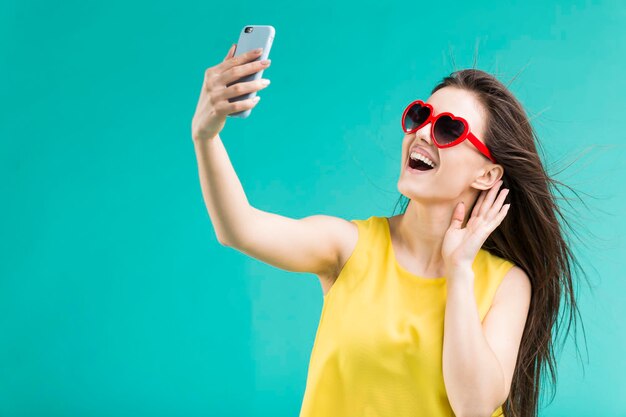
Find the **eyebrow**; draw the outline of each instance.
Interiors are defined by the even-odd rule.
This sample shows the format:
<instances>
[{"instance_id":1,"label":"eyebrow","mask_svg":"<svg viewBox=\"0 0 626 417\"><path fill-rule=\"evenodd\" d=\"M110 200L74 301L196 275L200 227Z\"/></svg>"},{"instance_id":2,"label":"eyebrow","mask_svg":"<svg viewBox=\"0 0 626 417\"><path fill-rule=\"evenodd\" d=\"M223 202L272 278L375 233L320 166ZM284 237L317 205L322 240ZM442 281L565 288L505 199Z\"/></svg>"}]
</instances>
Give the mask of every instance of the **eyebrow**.
<instances>
[{"instance_id":1,"label":"eyebrow","mask_svg":"<svg viewBox=\"0 0 626 417\"><path fill-rule=\"evenodd\" d=\"M461 115L455 112L447 111L440 111L442 112L437 111L437 107L435 106L431 103L425 102L429 104L433 107L433 116L435 116L441 113L450 113L454 115L455 116L464 118L467 122L471 124L469 118L465 115Z\"/></svg>"}]
</instances>

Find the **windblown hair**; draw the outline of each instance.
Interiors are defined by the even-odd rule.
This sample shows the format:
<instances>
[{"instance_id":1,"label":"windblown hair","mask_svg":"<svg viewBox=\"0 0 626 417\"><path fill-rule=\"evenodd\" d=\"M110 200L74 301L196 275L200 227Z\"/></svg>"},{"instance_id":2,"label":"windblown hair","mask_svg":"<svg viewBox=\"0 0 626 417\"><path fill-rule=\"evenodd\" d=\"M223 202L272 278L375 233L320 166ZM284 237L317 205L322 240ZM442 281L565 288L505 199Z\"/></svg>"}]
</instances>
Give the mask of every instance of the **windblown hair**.
<instances>
[{"instance_id":1,"label":"windblown hair","mask_svg":"<svg viewBox=\"0 0 626 417\"><path fill-rule=\"evenodd\" d=\"M454 87L470 91L486 111L486 130L483 140L497 162L504 167L502 188L510 189L506 202L511 201L510 210L500 225L492 233L483 245L483 249L512 262L526 272L532 284L532 294L530 307L520 346L510 392L502 407L506 417L535 417L538 413L538 402L543 380L542 375L548 368L554 387L557 377L553 335L558 338L560 323L557 319L563 300L569 308L569 319L566 336L576 312L580 316L576 302L573 278L573 266L581 267L574 255L559 219L571 230L575 232L565 217L553 190L563 194L556 185L568 186L548 175L537 152L536 144L540 145L535 132L523 107L506 86L489 73L476 69L464 69L453 72L432 89L431 94L444 87ZM399 201L402 213L406 212L409 199L402 195ZM468 212L472 212L475 200Z\"/></svg>"}]
</instances>

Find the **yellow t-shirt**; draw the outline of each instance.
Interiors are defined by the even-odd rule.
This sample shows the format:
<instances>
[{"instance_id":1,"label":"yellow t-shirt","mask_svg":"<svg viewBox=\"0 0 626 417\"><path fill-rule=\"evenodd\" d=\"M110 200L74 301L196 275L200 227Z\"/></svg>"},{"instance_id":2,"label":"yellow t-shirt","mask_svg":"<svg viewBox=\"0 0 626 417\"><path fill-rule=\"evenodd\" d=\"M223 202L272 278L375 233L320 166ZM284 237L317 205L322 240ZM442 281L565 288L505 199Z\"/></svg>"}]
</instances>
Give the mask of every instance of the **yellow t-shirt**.
<instances>
[{"instance_id":1,"label":"yellow t-shirt","mask_svg":"<svg viewBox=\"0 0 626 417\"><path fill-rule=\"evenodd\" d=\"M443 378L442 361L444 323L446 299L446 277L426 278L413 275L397 263L391 242L387 217L372 216L365 220L350 220L358 226L358 242L330 290L325 296L311 355L300 417L432 417L455 416L448 400ZM514 264L481 248L472 266L475 276L475 295L481 323L489 309L499 284ZM503 415L501 406L493 412L493 416Z\"/></svg>"}]
</instances>

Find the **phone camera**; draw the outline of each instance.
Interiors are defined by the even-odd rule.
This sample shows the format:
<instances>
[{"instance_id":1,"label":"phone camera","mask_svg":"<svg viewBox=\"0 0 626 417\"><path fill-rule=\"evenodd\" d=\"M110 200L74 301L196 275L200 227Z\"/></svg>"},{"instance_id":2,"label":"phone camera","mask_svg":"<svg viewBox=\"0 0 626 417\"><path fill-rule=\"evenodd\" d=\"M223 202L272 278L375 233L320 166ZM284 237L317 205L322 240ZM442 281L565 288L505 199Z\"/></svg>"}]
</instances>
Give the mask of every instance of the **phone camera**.
<instances>
[{"instance_id":1,"label":"phone camera","mask_svg":"<svg viewBox=\"0 0 626 417\"><path fill-rule=\"evenodd\" d=\"M245 29L245 33L251 33L253 30L253 28L251 27L246 27Z\"/></svg>"}]
</instances>

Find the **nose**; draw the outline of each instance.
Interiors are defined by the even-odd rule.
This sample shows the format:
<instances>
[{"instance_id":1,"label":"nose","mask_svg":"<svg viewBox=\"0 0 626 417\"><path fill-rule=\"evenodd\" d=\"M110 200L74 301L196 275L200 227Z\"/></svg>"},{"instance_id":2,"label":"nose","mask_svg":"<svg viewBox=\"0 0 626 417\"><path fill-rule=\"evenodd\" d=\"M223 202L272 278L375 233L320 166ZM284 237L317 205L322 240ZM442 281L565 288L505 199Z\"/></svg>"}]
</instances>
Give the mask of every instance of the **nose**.
<instances>
[{"instance_id":1,"label":"nose","mask_svg":"<svg viewBox=\"0 0 626 417\"><path fill-rule=\"evenodd\" d=\"M426 142L429 146L433 145L432 139L430 136L431 128L431 124L429 121L429 123L423 126L417 131L415 133L416 138L415 136L416 141L422 141Z\"/></svg>"}]
</instances>

